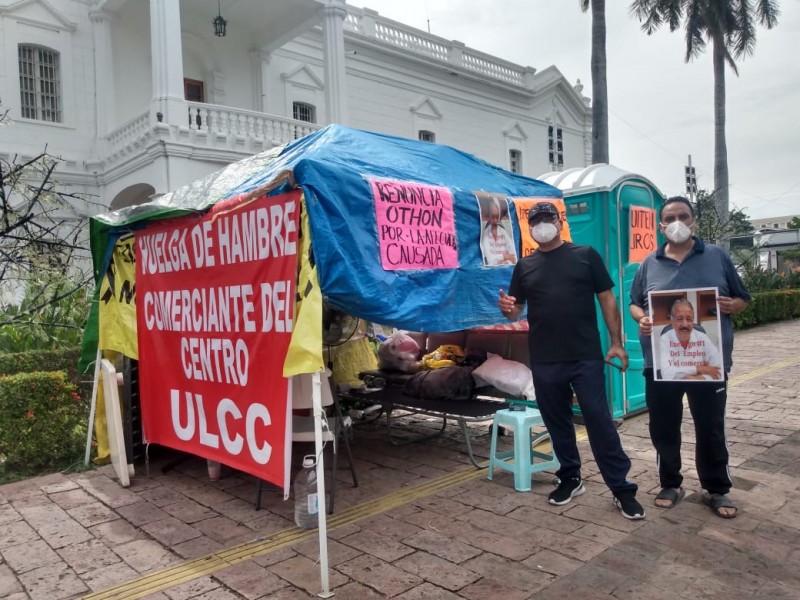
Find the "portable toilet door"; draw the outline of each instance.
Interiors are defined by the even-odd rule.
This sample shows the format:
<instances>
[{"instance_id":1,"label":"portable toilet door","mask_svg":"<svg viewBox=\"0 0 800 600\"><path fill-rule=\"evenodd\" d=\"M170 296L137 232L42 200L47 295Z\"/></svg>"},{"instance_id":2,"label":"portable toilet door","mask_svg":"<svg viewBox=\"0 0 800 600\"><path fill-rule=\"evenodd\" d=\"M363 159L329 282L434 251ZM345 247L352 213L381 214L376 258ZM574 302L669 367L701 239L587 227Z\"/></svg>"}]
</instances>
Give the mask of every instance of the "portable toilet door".
<instances>
[{"instance_id":1,"label":"portable toilet door","mask_svg":"<svg viewBox=\"0 0 800 600\"><path fill-rule=\"evenodd\" d=\"M638 335L638 326L629 313L630 289L640 262L648 254L656 249L658 238L658 213L665 198L652 182L643 177L607 164L595 164L585 168L576 168L542 175L538 179L561 189L564 197L571 235L574 243L593 246L601 255L615 284L614 293L621 313L623 343L630 359L629 369L624 373L610 366L606 366L606 389L613 418L622 418L646 410L644 373L644 361ZM610 341L598 304L598 319L603 347L608 348Z\"/></svg>"}]
</instances>

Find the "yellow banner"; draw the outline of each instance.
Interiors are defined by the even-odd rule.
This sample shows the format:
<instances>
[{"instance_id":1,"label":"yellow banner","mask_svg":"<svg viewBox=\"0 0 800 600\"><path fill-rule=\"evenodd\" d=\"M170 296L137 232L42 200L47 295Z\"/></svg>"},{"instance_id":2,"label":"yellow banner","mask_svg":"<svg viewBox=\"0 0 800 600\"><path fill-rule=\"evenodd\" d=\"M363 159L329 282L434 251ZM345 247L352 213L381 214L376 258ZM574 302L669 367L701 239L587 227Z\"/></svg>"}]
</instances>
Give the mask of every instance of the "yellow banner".
<instances>
[{"instance_id":1,"label":"yellow banner","mask_svg":"<svg viewBox=\"0 0 800 600\"><path fill-rule=\"evenodd\" d=\"M302 208L300 228L300 250L298 259L299 267L293 333L284 364L283 376L288 377L303 373L311 373L324 370L324 363L322 353L322 296L318 281L316 266L309 261L311 238L308 215L304 197L301 198Z\"/></svg>"},{"instance_id":2,"label":"yellow banner","mask_svg":"<svg viewBox=\"0 0 800 600\"><path fill-rule=\"evenodd\" d=\"M114 248L111 260L101 283L99 298L99 348L116 351L134 359L138 359L138 352L135 298L135 265L134 236L118 240Z\"/></svg>"}]
</instances>

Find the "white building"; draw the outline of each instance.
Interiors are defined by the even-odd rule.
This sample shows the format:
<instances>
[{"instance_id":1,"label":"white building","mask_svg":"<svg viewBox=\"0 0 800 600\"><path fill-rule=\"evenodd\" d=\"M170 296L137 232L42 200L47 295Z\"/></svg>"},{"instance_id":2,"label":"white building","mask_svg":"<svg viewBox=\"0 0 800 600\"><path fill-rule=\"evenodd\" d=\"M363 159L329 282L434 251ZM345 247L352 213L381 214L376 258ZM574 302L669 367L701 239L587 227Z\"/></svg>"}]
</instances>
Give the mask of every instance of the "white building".
<instances>
[{"instance_id":1,"label":"white building","mask_svg":"<svg viewBox=\"0 0 800 600\"><path fill-rule=\"evenodd\" d=\"M35 156L44 149L62 158L57 180L71 191L92 194L104 205L116 209L181 186L238 159L287 142L334 121L358 128L455 146L500 166L529 175L590 164L591 113L588 99L553 66L537 71L381 17L377 12L347 5L339 0L0 0L0 100L10 122L0 129L0 158ZM227 20L225 36L215 35L215 17Z\"/></svg>"},{"instance_id":2,"label":"white building","mask_svg":"<svg viewBox=\"0 0 800 600\"><path fill-rule=\"evenodd\" d=\"M795 217L800 218L800 215L786 215L784 216L777 216L765 218L751 219L750 222L757 231L776 230L785 230L789 229L789 224Z\"/></svg>"}]
</instances>

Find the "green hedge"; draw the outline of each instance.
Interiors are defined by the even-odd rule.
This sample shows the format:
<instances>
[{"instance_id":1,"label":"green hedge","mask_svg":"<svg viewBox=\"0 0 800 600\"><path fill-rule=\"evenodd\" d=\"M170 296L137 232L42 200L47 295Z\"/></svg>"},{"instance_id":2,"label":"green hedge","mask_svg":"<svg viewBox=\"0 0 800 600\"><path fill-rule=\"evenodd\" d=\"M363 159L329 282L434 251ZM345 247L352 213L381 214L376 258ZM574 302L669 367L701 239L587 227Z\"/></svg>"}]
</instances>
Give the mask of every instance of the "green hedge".
<instances>
[{"instance_id":1,"label":"green hedge","mask_svg":"<svg viewBox=\"0 0 800 600\"><path fill-rule=\"evenodd\" d=\"M776 291L758 292L752 294L752 299L745 310L732 317L734 328L739 329L772 322L791 319L800 317L800 289L785 289Z\"/></svg>"},{"instance_id":2,"label":"green hedge","mask_svg":"<svg viewBox=\"0 0 800 600\"><path fill-rule=\"evenodd\" d=\"M18 353L0 354L0 376L41 371L66 371L69 380L77 384L80 380L77 370L77 364L80 354L80 348L66 350L44 351L34 351ZM84 378L91 379L92 373Z\"/></svg>"},{"instance_id":3,"label":"green hedge","mask_svg":"<svg viewBox=\"0 0 800 600\"><path fill-rule=\"evenodd\" d=\"M85 441L88 412L88 402L78 394L77 386L70 382L63 371L22 373L0 377L0 480L15 479L25 476L61 470L79 463L82 459Z\"/></svg>"}]
</instances>

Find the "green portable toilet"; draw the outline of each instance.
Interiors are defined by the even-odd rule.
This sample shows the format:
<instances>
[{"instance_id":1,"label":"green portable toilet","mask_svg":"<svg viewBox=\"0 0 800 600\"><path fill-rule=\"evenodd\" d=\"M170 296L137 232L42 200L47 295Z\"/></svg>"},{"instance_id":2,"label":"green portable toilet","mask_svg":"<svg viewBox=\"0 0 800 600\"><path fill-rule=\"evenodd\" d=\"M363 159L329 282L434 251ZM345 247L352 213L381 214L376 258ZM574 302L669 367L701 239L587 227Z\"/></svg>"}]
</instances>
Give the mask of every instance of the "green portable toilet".
<instances>
[{"instance_id":1,"label":"green portable toilet","mask_svg":"<svg viewBox=\"0 0 800 600\"><path fill-rule=\"evenodd\" d=\"M650 180L608 164L595 164L585 168L576 168L544 174L539 179L562 190L572 239L575 243L593 246L601 255L615 284L614 291L622 317L622 335L625 348L630 358L630 368L624 373L610 366L606 367L606 381L607 391L613 418L623 418L646 409L643 372L644 362L638 336L638 325L630 316L628 309L631 285L641 259L655 249L658 242L658 213L664 201L664 196ZM602 324L600 328L604 349L609 346L607 330ZM604 323L598 304L598 323Z\"/></svg>"}]
</instances>

